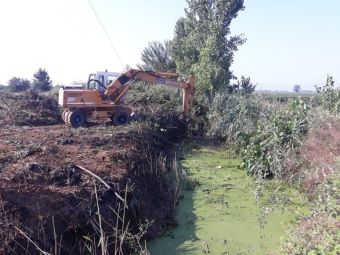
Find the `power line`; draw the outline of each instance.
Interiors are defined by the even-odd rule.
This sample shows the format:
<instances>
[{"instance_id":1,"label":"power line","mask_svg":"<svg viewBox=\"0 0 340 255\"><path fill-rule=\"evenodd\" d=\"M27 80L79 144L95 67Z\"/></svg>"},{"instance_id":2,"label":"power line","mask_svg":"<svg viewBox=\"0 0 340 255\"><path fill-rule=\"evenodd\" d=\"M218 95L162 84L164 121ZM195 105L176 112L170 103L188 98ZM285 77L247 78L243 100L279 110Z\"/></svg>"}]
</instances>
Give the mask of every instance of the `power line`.
<instances>
[{"instance_id":1,"label":"power line","mask_svg":"<svg viewBox=\"0 0 340 255\"><path fill-rule=\"evenodd\" d=\"M100 18L97 12L96 11L94 6L91 0L88 0L89 4L90 4L91 8L94 13L96 17L108 40L113 50L121 64L124 69L125 67L125 66L113 43L111 39Z\"/></svg>"}]
</instances>

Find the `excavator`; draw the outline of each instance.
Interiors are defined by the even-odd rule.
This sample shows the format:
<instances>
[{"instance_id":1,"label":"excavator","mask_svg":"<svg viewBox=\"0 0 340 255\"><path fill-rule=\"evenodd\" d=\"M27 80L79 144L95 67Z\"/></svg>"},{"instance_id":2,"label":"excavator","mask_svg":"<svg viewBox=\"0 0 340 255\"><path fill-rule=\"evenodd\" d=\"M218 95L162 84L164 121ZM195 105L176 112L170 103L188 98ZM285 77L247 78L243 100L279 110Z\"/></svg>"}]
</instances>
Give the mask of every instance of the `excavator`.
<instances>
[{"instance_id":1,"label":"excavator","mask_svg":"<svg viewBox=\"0 0 340 255\"><path fill-rule=\"evenodd\" d=\"M62 118L65 123L72 127L77 128L85 125L88 119L102 120L103 121L110 119L114 125L123 125L129 123L132 113L132 109L125 104L125 96L131 86L139 81L148 84L155 84L168 86L178 88L183 90L183 96L182 103L183 113L187 114L191 106L195 90L195 78L191 76L185 81L178 80L179 75L175 73L157 72L131 69L121 74L105 72L101 72L96 74L91 74L85 88L60 88L59 93L59 104L63 109L62 114Z\"/></svg>"}]
</instances>

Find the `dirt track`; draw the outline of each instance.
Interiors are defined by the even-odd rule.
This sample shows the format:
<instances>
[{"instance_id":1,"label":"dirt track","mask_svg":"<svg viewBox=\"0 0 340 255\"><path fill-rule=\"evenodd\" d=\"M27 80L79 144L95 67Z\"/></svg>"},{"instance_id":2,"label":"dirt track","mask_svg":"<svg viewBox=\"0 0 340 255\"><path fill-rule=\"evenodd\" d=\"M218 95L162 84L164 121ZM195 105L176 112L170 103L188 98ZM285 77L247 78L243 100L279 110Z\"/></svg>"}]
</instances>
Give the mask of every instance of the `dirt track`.
<instances>
[{"instance_id":1,"label":"dirt track","mask_svg":"<svg viewBox=\"0 0 340 255\"><path fill-rule=\"evenodd\" d=\"M28 252L36 254L37 246L44 251L54 254L83 254L87 249L84 244L97 250L100 234L97 201L100 209L102 227L105 232L108 244L106 248L112 251L120 245L120 235L126 234L121 251L138 249L140 238L155 236L164 230L166 224L173 223L174 203L173 191L166 178L167 173L166 156L171 144L163 133L146 127L141 124L137 124L124 127L111 127L105 126L77 129L68 128L64 125L40 127L2 128L0 134L0 254L24 254ZM84 170L85 169L102 178L105 183L109 185L109 189L100 181ZM155 220L146 231L139 229L140 225ZM117 219L115 213L126 217L125 221Z\"/></svg>"}]
</instances>

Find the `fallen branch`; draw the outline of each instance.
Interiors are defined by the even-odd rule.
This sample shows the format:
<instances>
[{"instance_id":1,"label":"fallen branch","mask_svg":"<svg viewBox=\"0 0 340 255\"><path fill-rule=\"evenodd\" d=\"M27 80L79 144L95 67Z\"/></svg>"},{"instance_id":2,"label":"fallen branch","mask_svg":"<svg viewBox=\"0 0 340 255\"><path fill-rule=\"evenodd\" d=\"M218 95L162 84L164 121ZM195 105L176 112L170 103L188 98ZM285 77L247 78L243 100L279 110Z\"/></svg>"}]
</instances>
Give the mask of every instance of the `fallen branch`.
<instances>
[{"instance_id":1,"label":"fallen branch","mask_svg":"<svg viewBox=\"0 0 340 255\"><path fill-rule=\"evenodd\" d=\"M100 177L89 170L81 166L77 165L75 165L77 168L81 170L90 175L99 181L103 184L109 189L111 189L111 188L107 182L106 182ZM114 193L118 199L122 201L124 204L124 206L127 210L128 206L126 202L126 200L125 200L116 192L114 192Z\"/></svg>"},{"instance_id":2,"label":"fallen branch","mask_svg":"<svg viewBox=\"0 0 340 255\"><path fill-rule=\"evenodd\" d=\"M15 229L26 238L27 238L27 240L31 242L36 248L38 250L44 255L50 255L50 253L44 251L35 243L21 230L15 226Z\"/></svg>"},{"instance_id":3,"label":"fallen branch","mask_svg":"<svg viewBox=\"0 0 340 255\"><path fill-rule=\"evenodd\" d=\"M103 184L109 189L111 189L111 188L107 182L106 182L100 177L89 170L81 166L77 165L75 165L77 168L87 173L98 180Z\"/></svg>"}]
</instances>

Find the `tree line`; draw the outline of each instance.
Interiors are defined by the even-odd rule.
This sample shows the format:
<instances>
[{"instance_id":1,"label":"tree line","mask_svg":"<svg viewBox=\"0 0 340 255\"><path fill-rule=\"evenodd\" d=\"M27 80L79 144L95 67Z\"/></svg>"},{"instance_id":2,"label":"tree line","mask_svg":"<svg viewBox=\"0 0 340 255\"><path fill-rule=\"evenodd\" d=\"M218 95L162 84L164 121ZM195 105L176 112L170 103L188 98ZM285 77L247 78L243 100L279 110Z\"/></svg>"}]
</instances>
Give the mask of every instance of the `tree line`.
<instances>
[{"instance_id":1,"label":"tree line","mask_svg":"<svg viewBox=\"0 0 340 255\"><path fill-rule=\"evenodd\" d=\"M31 89L38 91L47 91L51 90L52 86L52 82L46 69L40 68L33 74L33 78L31 82L30 80L24 78L16 77L12 77L8 82L8 84L7 89L11 92L22 92Z\"/></svg>"}]
</instances>

